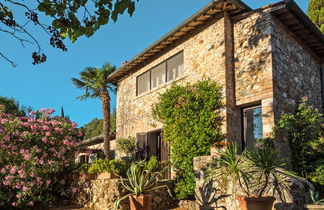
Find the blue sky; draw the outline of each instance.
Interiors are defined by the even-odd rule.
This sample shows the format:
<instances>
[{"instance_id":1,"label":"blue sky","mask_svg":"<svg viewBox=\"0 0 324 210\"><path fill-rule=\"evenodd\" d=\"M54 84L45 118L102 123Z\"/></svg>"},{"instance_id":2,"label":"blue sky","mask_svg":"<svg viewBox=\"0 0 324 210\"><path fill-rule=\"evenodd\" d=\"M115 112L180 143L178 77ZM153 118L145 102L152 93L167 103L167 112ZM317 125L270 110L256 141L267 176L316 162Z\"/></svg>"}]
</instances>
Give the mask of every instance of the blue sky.
<instances>
[{"instance_id":1,"label":"blue sky","mask_svg":"<svg viewBox=\"0 0 324 210\"><path fill-rule=\"evenodd\" d=\"M31 53L34 47L26 45L26 48L22 48L19 43L11 38L0 33L0 52L3 52L19 64L15 69L8 63L0 58L0 96L13 97L22 104L31 106L36 110L42 108L52 108L60 112L60 107L63 106L66 114L74 121L81 125L85 124L95 118L102 118L100 100L92 99L81 101L75 98L84 93L80 90L76 89L71 82L71 77L78 77L79 72L88 66L100 66L104 63L109 62L119 67L122 62L130 59L145 48L157 40L176 26L210 2L210 0L140 0L135 11L134 15L130 18L128 14L119 17L118 23L110 23L99 30L95 35L90 38L80 38L76 43L72 44L67 40L66 41L68 52L62 52L49 46L48 41L48 36L40 31L36 33L48 58L47 62L43 64L34 66L32 64ZM252 8L256 8L278 2L278 0L245 0L244 2ZM305 12L307 8L307 0L296 0L296 2ZM112 96L112 107L116 106L115 96Z\"/></svg>"}]
</instances>

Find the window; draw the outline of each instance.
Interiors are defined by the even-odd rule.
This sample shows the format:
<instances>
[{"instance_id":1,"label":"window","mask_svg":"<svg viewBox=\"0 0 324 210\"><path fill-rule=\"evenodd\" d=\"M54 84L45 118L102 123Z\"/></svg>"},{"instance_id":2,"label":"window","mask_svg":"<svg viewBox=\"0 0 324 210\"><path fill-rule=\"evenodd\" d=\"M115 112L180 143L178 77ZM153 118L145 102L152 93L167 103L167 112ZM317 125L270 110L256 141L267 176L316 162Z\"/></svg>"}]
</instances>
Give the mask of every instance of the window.
<instances>
[{"instance_id":1,"label":"window","mask_svg":"<svg viewBox=\"0 0 324 210\"><path fill-rule=\"evenodd\" d=\"M151 80L152 88L154 88L159 86L164 83L165 83L165 81L166 75L165 77L166 71L166 64L165 62L155 67L151 70Z\"/></svg>"},{"instance_id":2,"label":"window","mask_svg":"<svg viewBox=\"0 0 324 210\"><path fill-rule=\"evenodd\" d=\"M138 75L137 82L137 93L138 95L147 91L150 90L150 71L148 71L143 74L139 76Z\"/></svg>"},{"instance_id":3,"label":"window","mask_svg":"<svg viewBox=\"0 0 324 210\"><path fill-rule=\"evenodd\" d=\"M167 81L173 80L174 79L182 75L183 73L183 53L181 53L171 58L167 61Z\"/></svg>"},{"instance_id":4,"label":"window","mask_svg":"<svg viewBox=\"0 0 324 210\"><path fill-rule=\"evenodd\" d=\"M243 109L244 124L243 129L244 127L244 144L246 149L249 150L254 150L256 141L263 138L263 133L262 128L263 130L262 123L262 110L261 106L254 106L256 107L252 107Z\"/></svg>"},{"instance_id":5,"label":"window","mask_svg":"<svg viewBox=\"0 0 324 210\"><path fill-rule=\"evenodd\" d=\"M166 82L171 81L183 75L183 63L184 61L183 56L183 52L181 52L170 58L158 65L149 70L137 77L137 95L139 95L148 91L156 87L158 87Z\"/></svg>"}]
</instances>

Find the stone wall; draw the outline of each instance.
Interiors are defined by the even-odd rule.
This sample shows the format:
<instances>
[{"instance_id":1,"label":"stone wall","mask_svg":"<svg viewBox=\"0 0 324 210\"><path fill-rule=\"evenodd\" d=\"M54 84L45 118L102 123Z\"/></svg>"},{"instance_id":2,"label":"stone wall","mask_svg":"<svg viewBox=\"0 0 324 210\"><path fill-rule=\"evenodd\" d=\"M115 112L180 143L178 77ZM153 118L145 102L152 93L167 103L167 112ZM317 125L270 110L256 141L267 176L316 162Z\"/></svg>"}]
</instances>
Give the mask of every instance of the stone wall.
<instances>
[{"instance_id":1,"label":"stone wall","mask_svg":"<svg viewBox=\"0 0 324 210\"><path fill-rule=\"evenodd\" d=\"M194 32L188 35L185 39L178 42L145 65L140 69L118 83L117 96L117 138L131 136L135 137L137 132L144 132L163 127L160 123L156 122L152 117L151 110L152 104L156 102L159 94L163 92L174 83L179 84L185 84L188 82L194 83L198 80L209 78L216 80L223 85L225 84L224 31L224 21L222 17L216 17L206 25L201 27ZM181 51L183 51L184 55L184 75L171 83L166 83L162 86L136 97L136 80L137 76L148 70L161 62Z\"/></svg>"},{"instance_id":2,"label":"stone wall","mask_svg":"<svg viewBox=\"0 0 324 210\"><path fill-rule=\"evenodd\" d=\"M106 179L96 180L78 179L75 185L79 187L80 191L76 195L74 201L78 206L86 208L90 208L96 210L111 210L114 206L114 202L122 196L126 195L127 193L118 182L118 179ZM153 193L153 202L152 206L153 210L163 210L170 209L177 206L177 201L171 198L164 188L158 190ZM120 203L120 209L125 210L129 210L129 201L130 200L126 199Z\"/></svg>"},{"instance_id":3,"label":"stone wall","mask_svg":"<svg viewBox=\"0 0 324 210\"><path fill-rule=\"evenodd\" d=\"M316 55L282 24L279 21L275 20L272 22L274 31L271 40L273 51L273 66L274 88L275 102L274 100L275 111L275 119L278 120L283 113L289 113L295 111L299 102L302 97L307 97L310 103L321 111L322 111L321 79L321 64L320 59Z\"/></svg>"},{"instance_id":4,"label":"stone wall","mask_svg":"<svg viewBox=\"0 0 324 210\"><path fill-rule=\"evenodd\" d=\"M234 22L234 53L235 69L234 67L235 75L235 90L236 106L245 107L252 105L262 105L262 113L263 133L264 137L268 136L271 132L274 124L273 109L273 87L272 64L272 49L270 41L272 28L271 25L272 18L267 10L259 10L244 19Z\"/></svg>"},{"instance_id":5,"label":"stone wall","mask_svg":"<svg viewBox=\"0 0 324 210\"><path fill-rule=\"evenodd\" d=\"M278 20L274 19L272 22L273 28L271 43L273 51L273 70L274 92L274 118L276 123L279 120L282 114L295 112L302 97L306 97L309 99L309 103L317 108L322 112L322 88L320 70L321 67L319 58L292 33L282 24ZM291 153L288 141L285 134L283 134L275 140L275 146L279 148L280 156L289 159Z\"/></svg>"}]
</instances>

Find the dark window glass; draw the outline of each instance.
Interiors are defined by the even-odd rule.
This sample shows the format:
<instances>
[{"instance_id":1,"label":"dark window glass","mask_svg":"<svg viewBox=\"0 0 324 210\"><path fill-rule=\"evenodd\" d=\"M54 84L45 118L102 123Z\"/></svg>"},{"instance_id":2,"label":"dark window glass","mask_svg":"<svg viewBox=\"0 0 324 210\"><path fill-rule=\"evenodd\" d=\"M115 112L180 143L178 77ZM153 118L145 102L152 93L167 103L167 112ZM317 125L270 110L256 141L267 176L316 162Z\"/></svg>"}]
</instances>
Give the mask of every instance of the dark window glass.
<instances>
[{"instance_id":1,"label":"dark window glass","mask_svg":"<svg viewBox=\"0 0 324 210\"><path fill-rule=\"evenodd\" d=\"M256 143L258 139L262 139L263 137L262 117L262 110L261 106L257 106L259 107L255 107L247 108L243 110L244 120L244 140L245 148L248 150L254 150L255 146L255 142Z\"/></svg>"}]
</instances>

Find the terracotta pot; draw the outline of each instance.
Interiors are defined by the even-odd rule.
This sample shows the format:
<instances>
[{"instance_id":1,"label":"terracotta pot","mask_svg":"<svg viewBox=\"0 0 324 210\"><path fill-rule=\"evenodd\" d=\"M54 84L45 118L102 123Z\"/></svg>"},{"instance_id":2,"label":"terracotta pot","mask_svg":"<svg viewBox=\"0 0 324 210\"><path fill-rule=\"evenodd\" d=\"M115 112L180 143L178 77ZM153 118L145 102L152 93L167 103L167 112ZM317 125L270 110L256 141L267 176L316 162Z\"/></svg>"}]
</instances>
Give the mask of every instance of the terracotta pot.
<instances>
[{"instance_id":1,"label":"terracotta pot","mask_svg":"<svg viewBox=\"0 0 324 210\"><path fill-rule=\"evenodd\" d=\"M242 210L272 210L275 199L275 197L271 196L263 197L259 198L253 197L237 196L237 198L240 204Z\"/></svg>"},{"instance_id":2,"label":"terracotta pot","mask_svg":"<svg viewBox=\"0 0 324 210\"><path fill-rule=\"evenodd\" d=\"M112 179L117 178L115 174L112 172L105 172L101 173L97 175L97 179Z\"/></svg>"},{"instance_id":3,"label":"terracotta pot","mask_svg":"<svg viewBox=\"0 0 324 210\"><path fill-rule=\"evenodd\" d=\"M133 210L151 210L152 208L152 201L153 195L151 194L141 194L140 196L136 198L137 197L133 195L129 196L130 204L130 209Z\"/></svg>"},{"instance_id":4,"label":"terracotta pot","mask_svg":"<svg viewBox=\"0 0 324 210\"><path fill-rule=\"evenodd\" d=\"M324 204L320 205L311 204L307 204L303 207L305 207L305 209L310 210L324 210Z\"/></svg>"}]
</instances>

